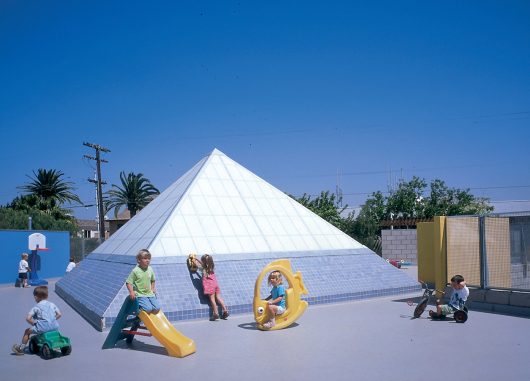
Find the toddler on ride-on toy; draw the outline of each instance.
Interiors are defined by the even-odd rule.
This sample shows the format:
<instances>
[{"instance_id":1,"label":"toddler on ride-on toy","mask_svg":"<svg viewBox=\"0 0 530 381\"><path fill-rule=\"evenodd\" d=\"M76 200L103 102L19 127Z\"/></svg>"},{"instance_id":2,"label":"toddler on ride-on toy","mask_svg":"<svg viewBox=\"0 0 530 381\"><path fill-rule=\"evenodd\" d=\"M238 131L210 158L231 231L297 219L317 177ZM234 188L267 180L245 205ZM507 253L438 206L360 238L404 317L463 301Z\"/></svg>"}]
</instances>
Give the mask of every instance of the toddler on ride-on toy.
<instances>
[{"instance_id":1,"label":"toddler on ride-on toy","mask_svg":"<svg viewBox=\"0 0 530 381\"><path fill-rule=\"evenodd\" d=\"M432 317L430 318L436 319L445 318L447 315L455 313L455 311L462 310L469 295L469 290L466 285L465 281L462 275L454 275L451 279L452 294L448 304L442 304L437 301L437 311L430 310L428 315Z\"/></svg>"}]
</instances>

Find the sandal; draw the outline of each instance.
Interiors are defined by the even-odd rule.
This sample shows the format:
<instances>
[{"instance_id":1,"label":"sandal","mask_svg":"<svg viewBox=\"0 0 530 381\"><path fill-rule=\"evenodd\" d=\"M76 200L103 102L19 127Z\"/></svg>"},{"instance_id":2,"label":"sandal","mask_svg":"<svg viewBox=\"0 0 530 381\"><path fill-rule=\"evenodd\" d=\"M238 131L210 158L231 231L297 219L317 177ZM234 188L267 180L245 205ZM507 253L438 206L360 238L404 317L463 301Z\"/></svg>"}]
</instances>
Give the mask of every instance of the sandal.
<instances>
[{"instance_id":1,"label":"sandal","mask_svg":"<svg viewBox=\"0 0 530 381\"><path fill-rule=\"evenodd\" d=\"M214 313L210 318L209 320L212 321L214 321L219 319L219 315L216 313Z\"/></svg>"},{"instance_id":2,"label":"sandal","mask_svg":"<svg viewBox=\"0 0 530 381\"><path fill-rule=\"evenodd\" d=\"M227 319L229 315L228 311L224 311L222 314L221 318L224 320L225 320Z\"/></svg>"}]
</instances>

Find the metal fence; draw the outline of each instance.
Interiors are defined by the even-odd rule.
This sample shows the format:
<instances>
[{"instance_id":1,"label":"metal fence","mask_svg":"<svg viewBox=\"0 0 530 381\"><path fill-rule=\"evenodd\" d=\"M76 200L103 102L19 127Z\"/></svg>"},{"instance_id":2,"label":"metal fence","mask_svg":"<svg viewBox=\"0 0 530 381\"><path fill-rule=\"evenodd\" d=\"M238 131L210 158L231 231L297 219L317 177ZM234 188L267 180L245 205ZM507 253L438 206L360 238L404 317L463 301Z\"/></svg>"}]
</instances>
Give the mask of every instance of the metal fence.
<instances>
[{"instance_id":1,"label":"metal fence","mask_svg":"<svg viewBox=\"0 0 530 381\"><path fill-rule=\"evenodd\" d=\"M70 239L70 256L73 257L75 262L79 262L83 259L100 245L99 239L95 238L86 238L74 237Z\"/></svg>"},{"instance_id":2,"label":"metal fence","mask_svg":"<svg viewBox=\"0 0 530 381\"><path fill-rule=\"evenodd\" d=\"M505 289L530 291L530 275L528 271L528 261L530 257L530 216L490 216L484 217L466 216L464 217L448 217L446 222L447 246L447 275L449 279L455 274L463 274L468 285L492 289Z\"/></svg>"}]
</instances>

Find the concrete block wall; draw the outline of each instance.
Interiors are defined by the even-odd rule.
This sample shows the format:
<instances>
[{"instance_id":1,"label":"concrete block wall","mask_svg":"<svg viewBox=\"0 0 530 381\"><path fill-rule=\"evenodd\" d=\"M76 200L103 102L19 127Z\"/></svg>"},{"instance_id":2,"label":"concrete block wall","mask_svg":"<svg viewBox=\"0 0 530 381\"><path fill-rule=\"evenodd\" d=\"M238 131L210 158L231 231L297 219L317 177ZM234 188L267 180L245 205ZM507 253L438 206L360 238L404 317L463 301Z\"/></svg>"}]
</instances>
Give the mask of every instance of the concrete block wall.
<instances>
[{"instance_id":1,"label":"concrete block wall","mask_svg":"<svg viewBox=\"0 0 530 381\"><path fill-rule=\"evenodd\" d=\"M391 230L381 230L382 242L382 257L385 259L402 260L417 265L417 233L416 229L395 229Z\"/></svg>"}]
</instances>

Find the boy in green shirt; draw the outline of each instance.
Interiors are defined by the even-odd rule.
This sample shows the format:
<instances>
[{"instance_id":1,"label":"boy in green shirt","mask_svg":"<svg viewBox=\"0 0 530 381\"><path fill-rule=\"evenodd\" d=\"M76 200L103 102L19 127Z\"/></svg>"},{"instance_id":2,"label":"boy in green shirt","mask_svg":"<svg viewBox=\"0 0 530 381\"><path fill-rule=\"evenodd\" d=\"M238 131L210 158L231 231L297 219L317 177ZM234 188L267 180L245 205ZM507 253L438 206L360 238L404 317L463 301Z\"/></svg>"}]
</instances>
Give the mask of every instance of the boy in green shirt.
<instances>
[{"instance_id":1,"label":"boy in green shirt","mask_svg":"<svg viewBox=\"0 0 530 381\"><path fill-rule=\"evenodd\" d=\"M138 265L133 269L126 281L126 286L129 292L129 296L131 300L137 299L139 308L149 313L157 314L160 310L160 306L156 297L155 280L155 276L153 270L149 265L151 260L151 254L146 248L139 251L136 257Z\"/></svg>"}]
</instances>

